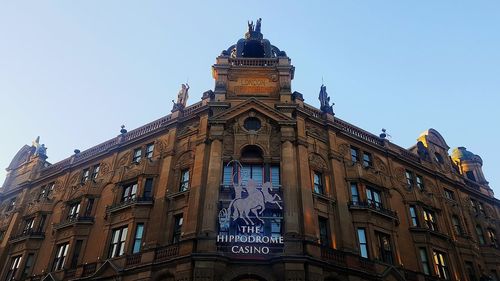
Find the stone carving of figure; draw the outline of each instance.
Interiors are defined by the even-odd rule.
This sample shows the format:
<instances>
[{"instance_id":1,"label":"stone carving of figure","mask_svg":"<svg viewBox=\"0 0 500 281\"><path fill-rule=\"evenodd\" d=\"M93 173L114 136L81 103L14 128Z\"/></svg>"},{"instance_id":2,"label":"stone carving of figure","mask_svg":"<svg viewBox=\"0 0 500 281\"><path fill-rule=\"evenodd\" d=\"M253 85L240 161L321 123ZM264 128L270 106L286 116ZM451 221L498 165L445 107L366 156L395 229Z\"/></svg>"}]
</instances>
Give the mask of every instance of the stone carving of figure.
<instances>
[{"instance_id":1,"label":"stone carving of figure","mask_svg":"<svg viewBox=\"0 0 500 281\"><path fill-rule=\"evenodd\" d=\"M232 58L236 58L237 56L237 52L236 48L233 48L231 52L230 58L231 57Z\"/></svg>"},{"instance_id":2,"label":"stone carving of figure","mask_svg":"<svg viewBox=\"0 0 500 281\"><path fill-rule=\"evenodd\" d=\"M262 19L260 18L256 21L255 32L261 33L261 21Z\"/></svg>"},{"instance_id":3,"label":"stone carving of figure","mask_svg":"<svg viewBox=\"0 0 500 281\"><path fill-rule=\"evenodd\" d=\"M182 84L181 88L178 94L177 105L182 105L182 107L185 107L187 102L188 96L189 85L186 83L187 84Z\"/></svg>"}]
</instances>

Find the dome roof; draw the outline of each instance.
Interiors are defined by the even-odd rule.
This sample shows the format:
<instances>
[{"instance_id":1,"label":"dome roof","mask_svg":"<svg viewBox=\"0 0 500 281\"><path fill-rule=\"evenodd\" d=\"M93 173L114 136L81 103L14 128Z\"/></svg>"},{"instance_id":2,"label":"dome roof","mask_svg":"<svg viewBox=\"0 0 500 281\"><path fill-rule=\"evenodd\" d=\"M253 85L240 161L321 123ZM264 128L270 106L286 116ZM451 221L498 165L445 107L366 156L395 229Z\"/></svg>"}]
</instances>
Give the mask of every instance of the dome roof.
<instances>
[{"instance_id":1,"label":"dome roof","mask_svg":"<svg viewBox=\"0 0 500 281\"><path fill-rule=\"evenodd\" d=\"M453 160L458 161L474 161L479 162L482 166L482 161L481 157L469 151L464 147L457 147L452 150L452 152L451 156Z\"/></svg>"}]
</instances>

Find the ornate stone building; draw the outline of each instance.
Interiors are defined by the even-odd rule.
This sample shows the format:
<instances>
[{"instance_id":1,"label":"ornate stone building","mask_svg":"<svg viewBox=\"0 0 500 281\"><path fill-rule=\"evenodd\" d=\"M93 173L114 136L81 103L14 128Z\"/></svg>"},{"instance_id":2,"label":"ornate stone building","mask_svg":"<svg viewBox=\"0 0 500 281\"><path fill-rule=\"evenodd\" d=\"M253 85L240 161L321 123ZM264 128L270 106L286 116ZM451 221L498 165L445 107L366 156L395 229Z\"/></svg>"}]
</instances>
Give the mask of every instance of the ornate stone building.
<instances>
[{"instance_id":1,"label":"ornate stone building","mask_svg":"<svg viewBox=\"0 0 500 281\"><path fill-rule=\"evenodd\" d=\"M213 67L214 89L203 93L200 102L185 107L189 86L183 85L171 114L129 132L122 128L119 136L53 164L48 163L45 148L38 140L21 148L7 169L8 173L0 193L0 280L270 280L500 280L500 253L498 235L500 228L500 202L495 198L482 172L482 158L461 147L452 150L451 155L444 139L436 130L430 129L419 136L414 147L406 149L388 141L383 134L376 136L334 116L325 86L320 87L320 110L305 103L301 93L291 91L294 69L289 56L262 37L260 21L250 24L245 37L221 53Z\"/></svg>"}]
</instances>

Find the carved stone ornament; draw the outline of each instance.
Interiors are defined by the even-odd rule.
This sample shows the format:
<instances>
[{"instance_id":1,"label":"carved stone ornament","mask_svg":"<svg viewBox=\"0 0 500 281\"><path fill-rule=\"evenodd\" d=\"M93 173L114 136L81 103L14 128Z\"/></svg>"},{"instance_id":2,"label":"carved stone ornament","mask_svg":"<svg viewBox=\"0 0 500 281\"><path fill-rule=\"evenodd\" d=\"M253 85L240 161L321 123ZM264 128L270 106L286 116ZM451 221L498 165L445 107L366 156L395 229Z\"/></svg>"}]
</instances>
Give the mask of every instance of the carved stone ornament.
<instances>
[{"instance_id":1,"label":"carved stone ornament","mask_svg":"<svg viewBox=\"0 0 500 281\"><path fill-rule=\"evenodd\" d=\"M175 167L178 168L185 166L191 165L194 160L194 152L191 150L184 152L178 159Z\"/></svg>"},{"instance_id":2,"label":"carved stone ornament","mask_svg":"<svg viewBox=\"0 0 500 281\"><path fill-rule=\"evenodd\" d=\"M105 175L109 173L110 171L110 164L106 162L102 162L100 165L100 173L101 175Z\"/></svg>"},{"instance_id":3,"label":"carved stone ornament","mask_svg":"<svg viewBox=\"0 0 500 281\"><path fill-rule=\"evenodd\" d=\"M313 153L312 153L310 154L309 155L309 163L312 169L324 172L328 170L328 166L326 162L322 157L317 154Z\"/></svg>"},{"instance_id":4,"label":"carved stone ornament","mask_svg":"<svg viewBox=\"0 0 500 281\"><path fill-rule=\"evenodd\" d=\"M380 157L376 156L375 155L374 160L375 168L384 174L387 174L388 170L387 166L386 165Z\"/></svg>"},{"instance_id":5,"label":"carved stone ornament","mask_svg":"<svg viewBox=\"0 0 500 281\"><path fill-rule=\"evenodd\" d=\"M345 157L345 155L346 157L349 150L349 145L345 143L343 143L338 146L338 150L341 155Z\"/></svg>"},{"instance_id":6,"label":"carved stone ornament","mask_svg":"<svg viewBox=\"0 0 500 281\"><path fill-rule=\"evenodd\" d=\"M69 186L76 186L78 182L80 175L81 174L80 171L76 171L75 173L74 171L72 175L71 175L69 180L68 183Z\"/></svg>"},{"instance_id":7,"label":"carved stone ornament","mask_svg":"<svg viewBox=\"0 0 500 281\"><path fill-rule=\"evenodd\" d=\"M163 140L159 139L155 141L155 147L158 147L158 149L161 153L162 152L166 151L167 147L167 140Z\"/></svg>"},{"instance_id":8,"label":"carved stone ornament","mask_svg":"<svg viewBox=\"0 0 500 281\"><path fill-rule=\"evenodd\" d=\"M133 152L129 151L128 152L123 155L123 156L119 158L118 163L118 167L121 167L126 166L127 163L131 161L131 157L130 159L132 153Z\"/></svg>"},{"instance_id":9,"label":"carved stone ornament","mask_svg":"<svg viewBox=\"0 0 500 281\"><path fill-rule=\"evenodd\" d=\"M396 180L398 180L400 182L405 182L406 184L405 168L401 167L396 167L398 168L395 168L394 176Z\"/></svg>"}]
</instances>

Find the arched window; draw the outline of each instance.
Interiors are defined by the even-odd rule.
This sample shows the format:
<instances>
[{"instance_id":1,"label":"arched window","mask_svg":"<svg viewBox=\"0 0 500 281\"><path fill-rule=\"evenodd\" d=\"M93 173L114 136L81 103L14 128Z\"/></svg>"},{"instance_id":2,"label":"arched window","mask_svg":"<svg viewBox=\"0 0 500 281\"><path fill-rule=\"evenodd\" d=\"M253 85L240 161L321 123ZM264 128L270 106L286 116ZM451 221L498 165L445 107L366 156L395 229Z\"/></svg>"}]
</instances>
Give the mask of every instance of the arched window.
<instances>
[{"instance_id":1,"label":"arched window","mask_svg":"<svg viewBox=\"0 0 500 281\"><path fill-rule=\"evenodd\" d=\"M259 186L266 182L271 182L274 190L274 188L279 188L280 184L280 168L279 164L265 164L264 162L262 150L257 146L253 145L248 145L242 149L241 154L240 161L232 161L224 165L223 182L224 185L230 185L241 182L244 186L248 181L249 179L253 179Z\"/></svg>"}]
</instances>

